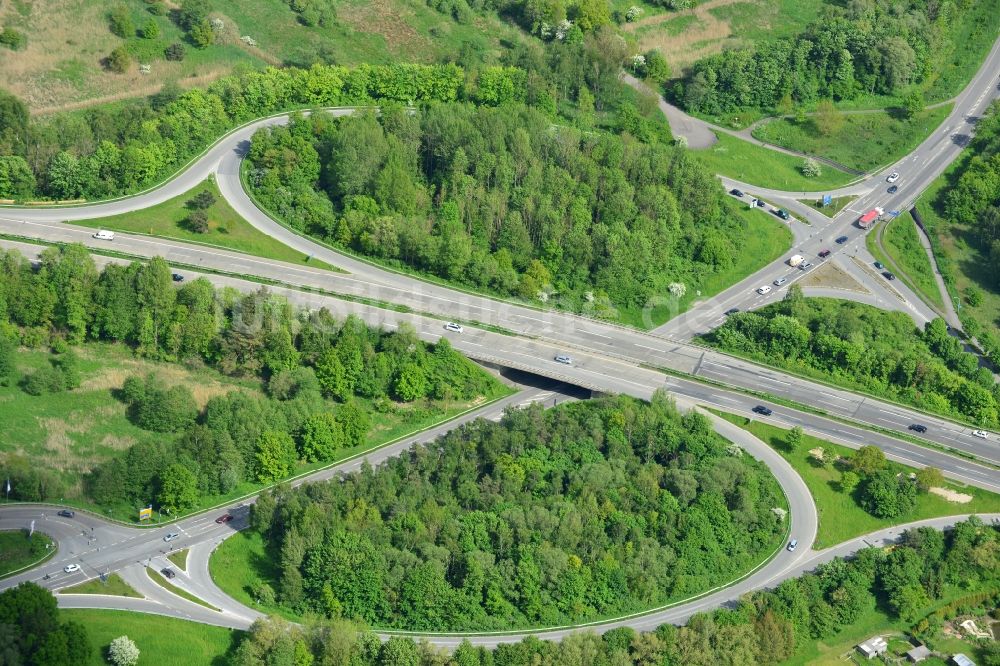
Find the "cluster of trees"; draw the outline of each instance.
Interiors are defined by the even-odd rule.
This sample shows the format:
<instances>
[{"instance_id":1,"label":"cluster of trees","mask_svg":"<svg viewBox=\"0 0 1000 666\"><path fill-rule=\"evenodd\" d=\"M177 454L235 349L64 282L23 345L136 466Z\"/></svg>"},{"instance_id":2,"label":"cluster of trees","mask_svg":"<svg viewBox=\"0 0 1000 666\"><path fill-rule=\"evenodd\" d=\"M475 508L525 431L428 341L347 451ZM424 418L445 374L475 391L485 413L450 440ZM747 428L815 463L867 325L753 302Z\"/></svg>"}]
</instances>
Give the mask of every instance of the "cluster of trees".
<instances>
[{"instance_id":1,"label":"cluster of trees","mask_svg":"<svg viewBox=\"0 0 1000 666\"><path fill-rule=\"evenodd\" d=\"M481 94L474 81L466 85L465 71L453 64L437 65L390 64L377 66L363 65L353 69L338 66L316 65L306 70L296 68L249 70L219 80L206 89L183 92L173 85L149 100L134 100L115 108L95 107L80 114L57 115L45 121L31 123L24 103L0 90L0 199L23 199L41 195L53 199L102 198L139 190L161 179L232 126L257 117L285 109L392 101L409 104L434 100L453 101L463 95L473 99L505 101L500 93ZM505 82L502 75L492 74L495 85L518 95L518 87ZM512 68L502 68L510 76L518 76Z\"/></svg>"},{"instance_id":2,"label":"cluster of trees","mask_svg":"<svg viewBox=\"0 0 1000 666\"><path fill-rule=\"evenodd\" d=\"M907 531L893 550L866 548L850 560L836 559L799 578L786 580L775 589L755 591L743 597L735 608L694 615L685 626L663 625L650 633L639 633L629 628L618 628L599 635L579 631L556 643L529 638L518 643L498 645L493 651L463 643L452 653L398 635L382 644L371 631L362 631L345 620L314 620L297 627L275 617L256 622L233 656L237 666L259 666L276 663L304 663L310 656L318 663L349 663L367 666L529 666L540 663L564 666L587 664L598 666L677 664L727 664L753 666L783 663L813 640L827 640L877 606L914 625L914 632L932 647L942 619L936 614L921 619L920 611L933 601L961 590L983 590L979 603L988 607L999 602L995 589L1000 577L1000 531L973 517L947 533L924 527ZM988 640L981 655L986 666L1000 666L1000 644Z\"/></svg>"},{"instance_id":3,"label":"cluster of trees","mask_svg":"<svg viewBox=\"0 0 1000 666\"><path fill-rule=\"evenodd\" d=\"M721 349L749 356L755 359L827 378L846 386L859 388L935 412L967 419L986 427L996 427L999 422L1000 386L988 368L980 367L978 356L964 351L960 340L950 335L947 325L940 318L928 323L923 332L916 329L908 316L898 312L885 312L864 304L833 299L803 297L799 288L793 286L784 300L756 311L739 313L729 318L726 323L703 337L706 342Z\"/></svg>"},{"instance_id":4,"label":"cluster of trees","mask_svg":"<svg viewBox=\"0 0 1000 666\"><path fill-rule=\"evenodd\" d=\"M310 26L330 26L334 24L336 20L336 9L333 0L285 0L288 5L296 14L299 20L303 25Z\"/></svg>"},{"instance_id":5,"label":"cluster of trees","mask_svg":"<svg viewBox=\"0 0 1000 666\"><path fill-rule=\"evenodd\" d=\"M13 666L74 666L91 661L92 647L85 628L76 621L61 621L55 597L47 590L31 582L26 582L0 593L0 658L3 664Z\"/></svg>"},{"instance_id":6,"label":"cluster of trees","mask_svg":"<svg viewBox=\"0 0 1000 666\"><path fill-rule=\"evenodd\" d=\"M821 99L848 100L864 95L900 95L912 85L931 79L950 56L956 36L953 26L963 20L963 14L975 10L972 0L943 3L932 0L908 0L902 3L872 2L824 5L824 14L794 39L759 42L749 49L727 50L696 62L676 92L678 99L690 110L709 114L754 108L771 109L785 103L811 104Z\"/></svg>"},{"instance_id":7,"label":"cluster of trees","mask_svg":"<svg viewBox=\"0 0 1000 666\"><path fill-rule=\"evenodd\" d=\"M295 119L289 126L263 129L254 136L250 151L250 185L260 202L296 228L372 257L411 266L453 281L531 299L557 299L565 308L606 314L610 305L639 309L676 282L696 289L704 279L731 265L745 227L725 214L720 191L711 174L679 148L661 143L646 143L607 133L588 133L553 125L548 117L531 107L511 103L499 109L461 104L437 104L411 115L402 110L332 119L320 116Z\"/></svg>"},{"instance_id":8,"label":"cluster of trees","mask_svg":"<svg viewBox=\"0 0 1000 666\"><path fill-rule=\"evenodd\" d=\"M299 462L329 461L342 449L364 444L375 411L393 411L395 401L468 399L494 393L496 383L443 340L433 346L423 344L412 327L404 324L391 333L370 328L353 316L339 322L327 311L295 311L286 300L263 289L246 295L231 289L217 290L204 278L176 287L167 264L158 257L146 264L108 265L99 273L83 245L47 249L36 268L15 250L0 254L0 379L12 380L14 345L40 346L54 339L78 343L93 339L130 344L140 355L169 361L204 362L227 374L266 379L267 395L237 391L211 399L200 413L188 388L167 386L155 377L129 377L119 393L133 422L152 433L169 433L170 437L150 437L94 471L88 491L102 505L145 503L152 497L177 511L187 508L202 495L226 494L243 482L270 482L287 476ZM9 456L3 464L19 499L43 499L55 491L50 478ZM52 371L79 379L71 349L58 355ZM407 410L408 419L425 418L429 407ZM24 379L26 388L42 370Z\"/></svg>"},{"instance_id":9,"label":"cluster of trees","mask_svg":"<svg viewBox=\"0 0 1000 666\"><path fill-rule=\"evenodd\" d=\"M649 404L620 396L546 411L540 406L508 412L499 424L482 421L460 428L376 469L366 468L335 483L311 484L296 490L278 489L257 501L251 522L281 556L277 600L294 610L363 621L371 625L420 630L493 630L561 624L643 609L709 589L751 568L785 533L776 509L784 504L779 488L765 467L714 433L707 418L695 413L682 414L660 393Z\"/></svg>"}]
</instances>

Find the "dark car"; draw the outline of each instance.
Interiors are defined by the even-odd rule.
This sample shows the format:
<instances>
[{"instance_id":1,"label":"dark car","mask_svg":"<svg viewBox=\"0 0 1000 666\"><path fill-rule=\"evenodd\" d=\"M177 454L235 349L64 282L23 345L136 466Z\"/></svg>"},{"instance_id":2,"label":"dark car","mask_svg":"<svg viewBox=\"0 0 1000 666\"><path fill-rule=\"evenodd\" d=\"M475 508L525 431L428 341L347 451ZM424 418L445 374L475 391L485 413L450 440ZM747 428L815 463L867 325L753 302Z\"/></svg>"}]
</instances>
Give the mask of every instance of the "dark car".
<instances>
[{"instance_id":1,"label":"dark car","mask_svg":"<svg viewBox=\"0 0 1000 666\"><path fill-rule=\"evenodd\" d=\"M891 185L887 190L888 194L893 194L897 192L898 190L898 186L896 185Z\"/></svg>"},{"instance_id":2,"label":"dark car","mask_svg":"<svg viewBox=\"0 0 1000 666\"><path fill-rule=\"evenodd\" d=\"M766 202L760 199L758 199L757 202L757 206L760 207L766 207Z\"/></svg>"},{"instance_id":3,"label":"dark car","mask_svg":"<svg viewBox=\"0 0 1000 666\"><path fill-rule=\"evenodd\" d=\"M892 273L888 271L883 271L882 275L888 280L892 281L896 279L895 275Z\"/></svg>"},{"instance_id":4,"label":"dark car","mask_svg":"<svg viewBox=\"0 0 1000 666\"><path fill-rule=\"evenodd\" d=\"M818 254L819 257L824 258L828 257L831 253L831 249L822 249Z\"/></svg>"},{"instance_id":5,"label":"dark car","mask_svg":"<svg viewBox=\"0 0 1000 666\"><path fill-rule=\"evenodd\" d=\"M908 429L919 433L927 433L927 427L921 424L912 424L911 424Z\"/></svg>"},{"instance_id":6,"label":"dark car","mask_svg":"<svg viewBox=\"0 0 1000 666\"><path fill-rule=\"evenodd\" d=\"M161 574L168 579L175 578L176 574L172 569L168 568L164 568L160 570Z\"/></svg>"},{"instance_id":7,"label":"dark car","mask_svg":"<svg viewBox=\"0 0 1000 666\"><path fill-rule=\"evenodd\" d=\"M75 512L74 511L63 509L65 510L60 510L58 513L59 516L69 518L74 518L75 514Z\"/></svg>"},{"instance_id":8,"label":"dark car","mask_svg":"<svg viewBox=\"0 0 1000 666\"><path fill-rule=\"evenodd\" d=\"M771 409L765 406L761 405L757 405L751 410L754 412L760 414L764 416L769 416L773 413Z\"/></svg>"},{"instance_id":9,"label":"dark car","mask_svg":"<svg viewBox=\"0 0 1000 666\"><path fill-rule=\"evenodd\" d=\"M725 316L729 316L740 312L740 308L731 308L724 312Z\"/></svg>"},{"instance_id":10,"label":"dark car","mask_svg":"<svg viewBox=\"0 0 1000 666\"><path fill-rule=\"evenodd\" d=\"M841 236L837 238L835 242L838 244L842 244L846 243L849 239L849 237L845 235L846 236Z\"/></svg>"},{"instance_id":11,"label":"dark car","mask_svg":"<svg viewBox=\"0 0 1000 666\"><path fill-rule=\"evenodd\" d=\"M742 197L745 195L744 194L741 190L737 189L731 189L729 193L734 196L738 197Z\"/></svg>"},{"instance_id":12,"label":"dark car","mask_svg":"<svg viewBox=\"0 0 1000 666\"><path fill-rule=\"evenodd\" d=\"M217 518L215 521L218 524L222 524L227 523L235 517L227 513Z\"/></svg>"},{"instance_id":13,"label":"dark car","mask_svg":"<svg viewBox=\"0 0 1000 666\"><path fill-rule=\"evenodd\" d=\"M875 261L874 263L874 267L879 270L880 270L884 269L884 265L880 262L879 261Z\"/></svg>"},{"instance_id":14,"label":"dark car","mask_svg":"<svg viewBox=\"0 0 1000 666\"><path fill-rule=\"evenodd\" d=\"M784 209L778 209L774 212L778 217L784 220L788 220L790 217L789 213Z\"/></svg>"},{"instance_id":15,"label":"dark car","mask_svg":"<svg viewBox=\"0 0 1000 666\"><path fill-rule=\"evenodd\" d=\"M184 280L184 276L180 274L176 273L172 273L172 278L174 282L180 282Z\"/></svg>"}]
</instances>

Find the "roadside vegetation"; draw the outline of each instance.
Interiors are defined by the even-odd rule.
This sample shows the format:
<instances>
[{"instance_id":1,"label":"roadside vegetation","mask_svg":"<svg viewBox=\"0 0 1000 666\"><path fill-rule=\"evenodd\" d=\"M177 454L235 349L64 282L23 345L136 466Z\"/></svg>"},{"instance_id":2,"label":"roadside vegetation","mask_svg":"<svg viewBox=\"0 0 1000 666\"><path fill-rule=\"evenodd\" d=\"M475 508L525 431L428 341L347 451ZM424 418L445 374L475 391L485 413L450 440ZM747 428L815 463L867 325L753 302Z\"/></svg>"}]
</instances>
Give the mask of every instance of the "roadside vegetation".
<instances>
[{"instance_id":1,"label":"roadside vegetation","mask_svg":"<svg viewBox=\"0 0 1000 666\"><path fill-rule=\"evenodd\" d=\"M778 152L721 132L717 132L718 142L709 148L689 151L691 155L706 166L710 172L763 188L800 192L815 192L819 195L826 190L842 187L857 179L857 176L824 165L820 165L820 174L813 176L804 175L804 158Z\"/></svg>"},{"instance_id":2,"label":"roadside vegetation","mask_svg":"<svg viewBox=\"0 0 1000 666\"><path fill-rule=\"evenodd\" d=\"M935 517L967 513L1000 513L1000 496L991 492L945 480L940 471L933 468L918 469L888 460L877 447L867 446L857 450L806 434L799 429L786 429L728 413L716 412L721 416L745 429L767 443L789 462L807 485L814 499L819 517L819 525L815 548L822 549L889 526Z\"/></svg>"},{"instance_id":3,"label":"roadside vegetation","mask_svg":"<svg viewBox=\"0 0 1000 666\"><path fill-rule=\"evenodd\" d=\"M832 197L830 205L823 206L822 198L805 200L808 205L822 213L828 217L834 217L857 198L853 196Z\"/></svg>"},{"instance_id":4,"label":"roadside vegetation","mask_svg":"<svg viewBox=\"0 0 1000 666\"><path fill-rule=\"evenodd\" d=\"M924 139L943 122L952 109L949 104L932 109L880 111L860 113L844 113L831 106L816 114L799 119L781 118L770 120L753 130L753 136L759 140L808 154L822 156L857 170L871 172L895 161L912 151Z\"/></svg>"},{"instance_id":5,"label":"roadside vegetation","mask_svg":"<svg viewBox=\"0 0 1000 666\"><path fill-rule=\"evenodd\" d=\"M771 555L784 538L786 526L774 510L788 508L769 470L715 434L705 416L679 413L666 397L658 394L650 404L623 397L568 405L547 411L538 406L507 413L499 424L481 422L463 427L401 457L333 482L268 493L254 505L251 528L263 536L267 552L280 552L279 560L230 561L226 569L256 570L261 582L250 594L297 612L362 619L371 626L415 630L498 630L577 623L646 609L698 594L737 577ZM254 553L244 546L235 552Z\"/></svg>"},{"instance_id":6,"label":"roadside vegetation","mask_svg":"<svg viewBox=\"0 0 1000 666\"><path fill-rule=\"evenodd\" d=\"M87 594L108 595L138 598L145 598L120 577L118 573L111 573L104 582L98 578L73 586L60 589L58 594Z\"/></svg>"},{"instance_id":7,"label":"roadside vegetation","mask_svg":"<svg viewBox=\"0 0 1000 666\"><path fill-rule=\"evenodd\" d=\"M339 322L326 310L305 313L264 289L248 294L216 288L204 278L176 287L166 263L158 257L146 264L110 265L99 273L85 248L77 245L45 250L37 268L15 251L0 254L0 396L0 414L20 445L0 455L0 477L11 479L11 498L32 501L68 498L82 504L94 504L118 518L135 521L138 508L153 504L161 516L175 516L240 496L300 472L312 470L428 426L505 393L507 388L452 349L446 339L433 346L422 343L412 328L403 325L393 334L369 328L353 316Z\"/></svg>"},{"instance_id":8,"label":"roadside vegetation","mask_svg":"<svg viewBox=\"0 0 1000 666\"><path fill-rule=\"evenodd\" d=\"M931 263L921 242L912 216L907 212L888 221L884 228L878 228L883 246L886 252L904 273L912 287L927 300L940 308L944 308L943 297L935 279ZM876 237L872 234L868 234L869 239Z\"/></svg>"},{"instance_id":9,"label":"roadside vegetation","mask_svg":"<svg viewBox=\"0 0 1000 666\"><path fill-rule=\"evenodd\" d=\"M37 563L55 552L54 544L48 536L40 532L34 532L30 537L27 529L20 530L0 531L0 577Z\"/></svg>"},{"instance_id":10,"label":"roadside vegetation","mask_svg":"<svg viewBox=\"0 0 1000 666\"><path fill-rule=\"evenodd\" d=\"M110 217L73 221L73 225L124 232L133 232L217 246L260 257L325 269L334 269L328 264L300 253L259 231L243 219L222 197L214 181L210 178L183 195L149 208Z\"/></svg>"},{"instance_id":11,"label":"roadside vegetation","mask_svg":"<svg viewBox=\"0 0 1000 666\"><path fill-rule=\"evenodd\" d=\"M935 319L920 332L905 313L881 311L871 306L844 300L803 297L800 289L793 286L784 300L752 312L738 313L700 339L711 346L851 389L857 389L943 415L958 418L986 427L997 427L1000 386L988 369L980 367L978 357L963 350L962 342L950 335L943 320Z\"/></svg>"},{"instance_id":12,"label":"roadside vegetation","mask_svg":"<svg viewBox=\"0 0 1000 666\"><path fill-rule=\"evenodd\" d=\"M733 280L734 258L766 224L753 224L754 218L730 214L715 180L683 151L646 135L646 143L608 133L582 133L575 128L555 127L543 113L526 106L509 105L501 109L442 103L413 115L400 111L332 119L316 116L296 119L290 126L260 130L253 139L246 179L258 201L293 228L386 263L412 269L466 286L608 318L638 319L643 307L711 289L719 274ZM789 244L775 223L764 240L776 242L763 256L749 255L754 267ZM639 118L626 117L622 123L639 123ZM641 124L635 124L635 134L644 134Z\"/></svg>"}]
</instances>

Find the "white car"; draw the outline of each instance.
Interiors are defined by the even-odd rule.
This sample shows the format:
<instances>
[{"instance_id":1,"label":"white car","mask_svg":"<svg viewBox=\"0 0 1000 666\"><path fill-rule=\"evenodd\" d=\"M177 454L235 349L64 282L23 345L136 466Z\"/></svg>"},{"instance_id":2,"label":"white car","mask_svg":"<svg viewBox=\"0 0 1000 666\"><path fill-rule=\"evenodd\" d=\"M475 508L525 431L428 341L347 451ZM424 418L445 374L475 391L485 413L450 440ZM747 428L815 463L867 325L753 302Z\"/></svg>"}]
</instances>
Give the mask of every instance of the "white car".
<instances>
[{"instance_id":1,"label":"white car","mask_svg":"<svg viewBox=\"0 0 1000 666\"><path fill-rule=\"evenodd\" d=\"M79 571L81 567L77 564L69 564L64 567L64 573L73 573Z\"/></svg>"},{"instance_id":2,"label":"white car","mask_svg":"<svg viewBox=\"0 0 1000 666\"><path fill-rule=\"evenodd\" d=\"M805 271L812 267L812 264L807 261L800 264L799 264L798 268L803 271Z\"/></svg>"},{"instance_id":3,"label":"white car","mask_svg":"<svg viewBox=\"0 0 1000 666\"><path fill-rule=\"evenodd\" d=\"M897 172L892 172L886 179L888 183L893 183L897 181L901 175Z\"/></svg>"},{"instance_id":4,"label":"white car","mask_svg":"<svg viewBox=\"0 0 1000 666\"><path fill-rule=\"evenodd\" d=\"M445 326L446 330L458 333L462 333L464 330L462 326L456 323L452 322L448 322Z\"/></svg>"},{"instance_id":5,"label":"white car","mask_svg":"<svg viewBox=\"0 0 1000 666\"><path fill-rule=\"evenodd\" d=\"M163 537L163 541L165 542L169 542L179 537L179 533L172 532L167 534Z\"/></svg>"},{"instance_id":6,"label":"white car","mask_svg":"<svg viewBox=\"0 0 1000 666\"><path fill-rule=\"evenodd\" d=\"M775 280L774 280L773 284L776 286L780 286L786 283L788 279L788 278L783 277Z\"/></svg>"},{"instance_id":7,"label":"white car","mask_svg":"<svg viewBox=\"0 0 1000 666\"><path fill-rule=\"evenodd\" d=\"M768 285L764 285L756 290L758 294L763 295L769 294L772 290L772 287Z\"/></svg>"},{"instance_id":8,"label":"white car","mask_svg":"<svg viewBox=\"0 0 1000 666\"><path fill-rule=\"evenodd\" d=\"M983 439L987 439L988 438L988 434L986 431L982 430L974 430L971 434L975 437Z\"/></svg>"},{"instance_id":9,"label":"white car","mask_svg":"<svg viewBox=\"0 0 1000 666\"><path fill-rule=\"evenodd\" d=\"M559 363L570 365L572 364L572 359L567 355L560 354L556 356L554 360Z\"/></svg>"}]
</instances>

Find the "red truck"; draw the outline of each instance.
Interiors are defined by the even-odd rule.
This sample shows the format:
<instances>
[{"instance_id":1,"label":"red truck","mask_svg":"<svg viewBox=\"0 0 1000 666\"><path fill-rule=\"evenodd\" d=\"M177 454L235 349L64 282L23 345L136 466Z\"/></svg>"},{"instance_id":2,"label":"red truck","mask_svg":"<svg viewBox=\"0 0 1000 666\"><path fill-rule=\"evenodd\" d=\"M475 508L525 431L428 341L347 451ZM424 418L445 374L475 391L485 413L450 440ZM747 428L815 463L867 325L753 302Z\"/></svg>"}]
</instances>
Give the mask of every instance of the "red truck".
<instances>
[{"instance_id":1,"label":"red truck","mask_svg":"<svg viewBox=\"0 0 1000 666\"><path fill-rule=\"evenodd\" d=\"M859 227L863 229L867 229L871 227L880 219L884 212L882 208L874 208L861 216L858 220Z\"/></svg>"}]
</instances>

